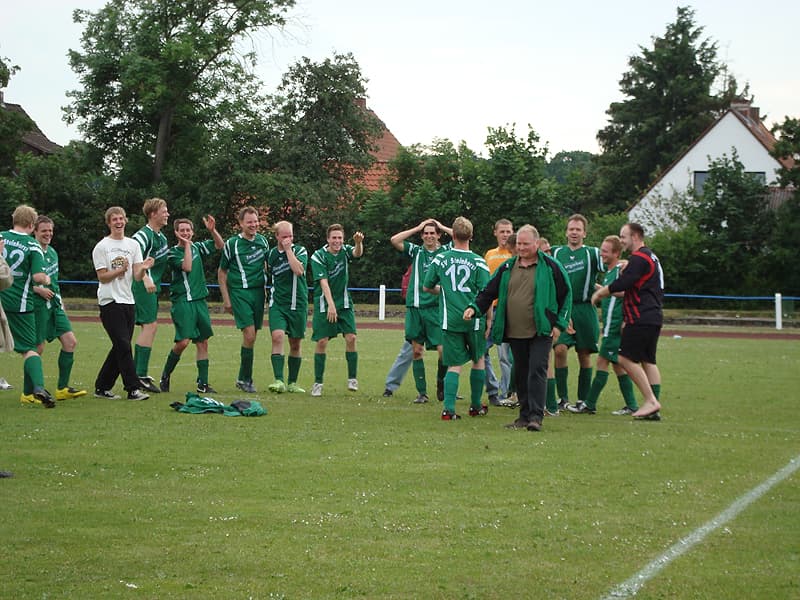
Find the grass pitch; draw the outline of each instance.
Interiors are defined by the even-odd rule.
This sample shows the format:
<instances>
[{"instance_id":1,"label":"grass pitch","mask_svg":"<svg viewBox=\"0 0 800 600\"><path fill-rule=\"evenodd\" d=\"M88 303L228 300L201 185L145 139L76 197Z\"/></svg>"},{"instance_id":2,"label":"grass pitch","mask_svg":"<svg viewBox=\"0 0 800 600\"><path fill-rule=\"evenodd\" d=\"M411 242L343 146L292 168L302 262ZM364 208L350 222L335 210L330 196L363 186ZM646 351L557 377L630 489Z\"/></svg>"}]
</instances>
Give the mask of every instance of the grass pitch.
<instances>
[{"instance_id":1,"label":"grass pitch","mask_svg":"<svg viewBox=\"0 0 800 600\"><path fill-rule=\"evenodd\" d=\"M178 414L167 406L194 387L194 348L189 348L172 379L173 392L141 402L99 400L90 396L60 403L54 410L20 405L21 360L5 354L0 371L17 389L0 393L0 469L14 471L14 478L1 480L3 559L0 563L0 598L599 598L800 455L800 419L797 412L798 342L664 337L659 347L664 421L651 424L609 414L622 404L613 375L601 398L598 415L568 415L546 419L541 434L503 429L516 412L493 408L487 417L441 422L439 402L416 406L410 376L393 398L382 398L384 377L402 341L401 331L363 330L359 333L359 392L347 393L343 340L331 341L323 397L264 393L271 380L268 333L262 330L256 349L258 398L270 412L260 419ZM796 473L649 581L636 598L795 598L800 596L800 487ZM241 336L232 326L219 326L211 343L211 384L221 392L214 397L227 403L244 395L234 390ZM110 344L98 323L75 323L79 343L72 383L89 389ZM151 360L151 375L158 376L171 342L172 328L161 326ZM306 339L300 384L311 389L313 345ZM57 343L44 353L48 387L55 388ZM435 358L427 356L428 380L433 381ZM571 390L577 385L577 364L572 361ZM466 399L457 408L466 416Z\"/></svg>"}]
</instances>

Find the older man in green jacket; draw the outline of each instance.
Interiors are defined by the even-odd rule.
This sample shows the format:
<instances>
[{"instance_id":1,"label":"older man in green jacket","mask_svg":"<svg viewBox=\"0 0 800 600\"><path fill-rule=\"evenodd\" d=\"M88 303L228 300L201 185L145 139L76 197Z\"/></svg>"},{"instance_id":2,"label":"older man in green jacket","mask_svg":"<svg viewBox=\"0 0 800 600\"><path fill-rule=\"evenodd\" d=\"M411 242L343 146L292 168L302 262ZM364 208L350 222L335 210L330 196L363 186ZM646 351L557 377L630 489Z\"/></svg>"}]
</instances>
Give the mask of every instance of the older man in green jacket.
<instances>
[{"instance_id":1,"label":"older man in green jacket","mask_svg":"<svg viewBox=\"0 0 800 600\"><path fill-rule=\"evenodd\" d=\"M572 290L565 270L558 262L538 250L539 233L532 225L524 225L517 232L517 255L501 265L484 290L478 294L475 303L464 311L463 317L468 320L487 312L496 298L498 300L493 331L493 342L510 342L515 366L515 380L520 407L519 417L505 427L512 429L526 429L530 431L540 431L544 412L547 384L547 365L553 339L568 326L572 301Z\"/></svg>"}]
</instances>

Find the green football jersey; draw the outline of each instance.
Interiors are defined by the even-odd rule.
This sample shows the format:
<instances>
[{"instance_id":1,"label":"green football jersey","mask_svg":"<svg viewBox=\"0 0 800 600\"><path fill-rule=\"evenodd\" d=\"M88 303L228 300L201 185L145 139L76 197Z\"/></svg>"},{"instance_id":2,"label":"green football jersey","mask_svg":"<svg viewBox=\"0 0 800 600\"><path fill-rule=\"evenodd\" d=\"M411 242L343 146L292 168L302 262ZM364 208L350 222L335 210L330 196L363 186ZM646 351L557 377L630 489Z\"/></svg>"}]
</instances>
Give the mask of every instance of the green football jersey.
<instances>
[{"instance_id":1,"label":"green football jersey","mask_svg":"<svg viewBox=\"0 0 800 600\"><path fill-rule=\"evenodd\" d=\"M349 283L349 263L353 258L354 246L345 244L337 254L332 254L328 249L327 243L324 247L315 251L311 258L311 264L312 276L315 283L314 294L314 311L327 312L328 308L319 280L327 278L336 309L351 309L353 305L352 299L347 288Z\"/></svg>"},{"instance_id":2,"label":"green football jersey","mask_svg":"<svg viewBox=\"0 0 800 600\"><path fill-rule=\"evenodd\" d=\"M167 267L168 257L170 250L166 236L161 231L157 232L152 229L149 225L146 225L132 236L140 246L143 259L153 256L155 262L148 272L155 285L159 286L162 281L163 275Z\"/></svg>"},{"instance_id":3,"label":"green football jersey","mask_svg":"<svg viewBox=\"0 0 800 600\"><path fill-rule=\"evenodd\" d=\"M47 251L43 250L43 260L44 272L50 277L51 281L50 286L43 286L48 288L53 291L55 295L48 302L38 294L33 293L34 303L38 308L46 304L48 308L58 307L62 305L58 282L59 268L59 261L57 253L52 246L48 246Z\"/></svg>"},{"instance_id":4,"label":"green football jersey","mask_svg":"<svg viewBox=\"0 0 800 600\"><path fill-rule=\"evenodd\" d=\"M292 244L292 250L295 256L304 267L304 275L297 276L292 270L285 252L273 246L268 255L267 262L271 277L271 289L269 306L276 304L292 310L307 311L308 303L308 286L305 274L309 258L306 248L297 244Z\"/></svg>"},{"instance_id":5,"label":"green football jersey","mask_svg":"<svg viewBox=\"0 0 800 600\"><path fill-rule=\"evenodd\" d=\"M178 245L171 247L168 257L168 264L172 271L172 275L170 287L170 300L173 302L198 300L208 297L208 291L202 258L212 255L216 250L213 239L199 242L192 242L192 270L188 272L183 271L182 266L184 255L184 249Z\"/></svg>"},{"instance_id":6,"label":"green football jersey","mask_svg":"<svg viewBox=\"0 0 800 600\"><path fill-rule=\"evenodd\" d=\"M239 234L228 239L223 246L220 268L227 271L228 277L227 281L229 289L234 288L244 289L263 288L266 282L265 275L266 258L269 250L269 245L265 237L258 233L251 241Z\"/></svg>"},{"instance_id":7,"label":"green football jersey","mask_svg":"<svg viewBox=\"0 0 800 600\"><path fill-rule=\"evenodd\" d=\"M43 252L38 242L30 235L9 230L2 233L5 243L3 255L9 266L14 279L13 285L0 293L0 299L6 312L29 312L34 310L34 299L35 293L31 290L33 283L32 276L37 273L44 272Z\"/></svg>"},{"instance_id":8,"label":"green football jersey","mask_svg":"<svg viewBox=\"0 0 800 600\"><path fill-rule=\"evenodd\" d=\"M462 250L454 248L436 256L425 277L424 286L432 290L438 283L440 287L439 299L442 329L454 332L465 332L471 329L478 331L480 327L480 318L469 321L463 320L463 313L475 300L478 293L486 287L490 278L488 265L482 257L468 250Z\"/></svg>"},{"instance_id":9,"label":"green football jersey","mask_svg":"<svg viewBox=\"0 0 800 600\"><path fill-rule=\"evenodd\" d=\"M620 335L623 320L622 299L611 295L602 300L601 304L602 312L602 336L606 337L610 335ZM603 282L604 286L609 285L619 277L621 267L619 264L605 274Z\"/></svg>"},{"instance_id":10,"label":"green football jersey","mask_svg":"<svg viewBox=\"0 0 800 600\"><path fill-rule=\"evenodd\" d=\"M583 246L577 249L573 250L567 246L553 246L552 255L565 269L570 280L573 292L573 303L588 302L593 294L599 273L607 271L601 259L599 247Z\"/></svg>"},{"instance_id":11,"label":"green football jersey","mask_svg":"<svg viewBox=\"0 0 800 600\"><path fill-rule=\"evenodd\" d=\"M428 251L424 246L409 242L405 240L403 253L410 257L412 267L406 297L406 306L420 308L436 306L439 301L438 296L424 291L423 284L427 273L436 256L451 249L452 243L444 244L432 251Z\"/></svg>"}]
</instances>

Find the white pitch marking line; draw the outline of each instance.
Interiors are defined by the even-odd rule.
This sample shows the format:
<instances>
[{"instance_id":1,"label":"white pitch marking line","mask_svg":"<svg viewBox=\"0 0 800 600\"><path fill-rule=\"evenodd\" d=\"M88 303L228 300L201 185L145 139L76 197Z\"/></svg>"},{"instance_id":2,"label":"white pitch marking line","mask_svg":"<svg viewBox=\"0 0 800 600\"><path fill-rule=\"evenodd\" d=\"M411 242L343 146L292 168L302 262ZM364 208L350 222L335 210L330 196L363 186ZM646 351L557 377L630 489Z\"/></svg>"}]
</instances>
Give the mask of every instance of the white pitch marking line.
<instances>
[{"instance_id":1,"label":"white pitch marking line","mask_svg":"<svg viewBox=\"0 0 800 600\"><path fill-rule=\"evenodd\" d=\"M687 536L681 539L666 551L630 578L610 591L602 600L610 600L635 596L642 586L655 576L674 559L682 555L704 539L707 535L733 519L752 503L761 497L773 487L788 478L800 468L800 454L784 467L762 483L734 501L728 508Z\"/></svg>"}]
</instances>

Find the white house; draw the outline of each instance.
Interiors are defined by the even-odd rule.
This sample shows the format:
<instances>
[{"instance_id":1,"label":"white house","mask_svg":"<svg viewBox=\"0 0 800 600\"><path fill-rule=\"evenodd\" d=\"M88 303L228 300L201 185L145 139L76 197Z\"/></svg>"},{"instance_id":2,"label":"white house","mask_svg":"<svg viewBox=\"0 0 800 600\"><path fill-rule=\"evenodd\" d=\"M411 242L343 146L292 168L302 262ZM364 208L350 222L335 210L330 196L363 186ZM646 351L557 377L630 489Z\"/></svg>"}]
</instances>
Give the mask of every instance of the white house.
<instances>
[{"instance_id":1,"label":"white house","mask_svg":"<svg viewBox=\"0 0 800 600\"><path fill-rule=\"evenodd\" d=\"M668 215L670 203L676 194L685 194L691 187L701 190L708 173L711 162L726 156L730 158L735 150L747 173L752 173L767 185L776 185L778 171L783 167L791 168L791 164L784 164L769 154L777 141L759 118L759 109L746 102L736 102L714 123L668 168L659 176L629 211L629 220L643 224L648 234L668 227L673 223Z\"/></svg>"}]
</instances>

